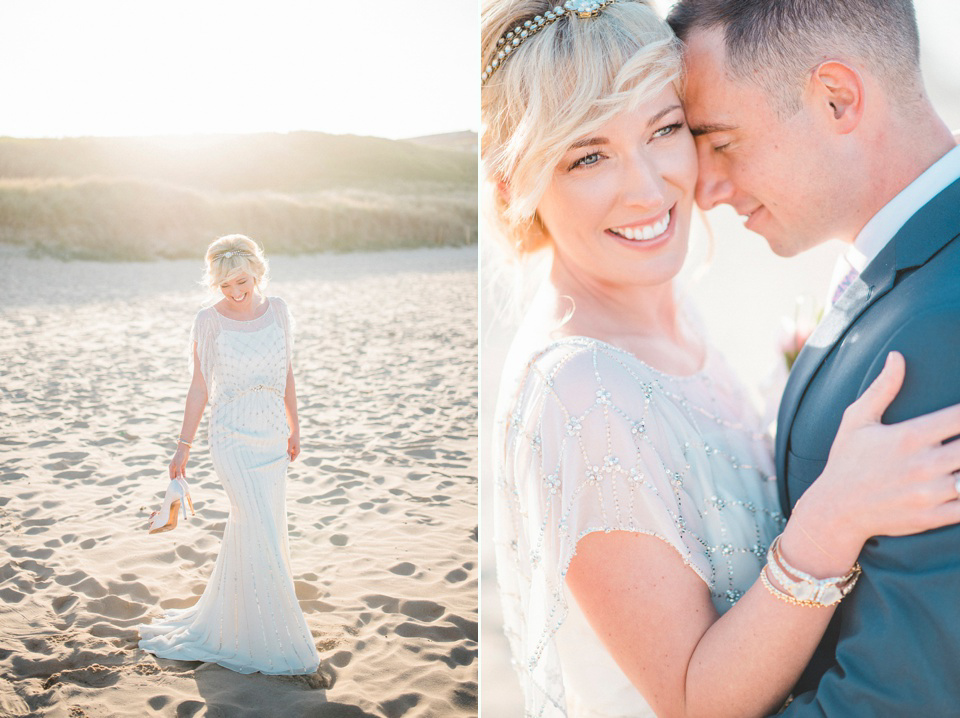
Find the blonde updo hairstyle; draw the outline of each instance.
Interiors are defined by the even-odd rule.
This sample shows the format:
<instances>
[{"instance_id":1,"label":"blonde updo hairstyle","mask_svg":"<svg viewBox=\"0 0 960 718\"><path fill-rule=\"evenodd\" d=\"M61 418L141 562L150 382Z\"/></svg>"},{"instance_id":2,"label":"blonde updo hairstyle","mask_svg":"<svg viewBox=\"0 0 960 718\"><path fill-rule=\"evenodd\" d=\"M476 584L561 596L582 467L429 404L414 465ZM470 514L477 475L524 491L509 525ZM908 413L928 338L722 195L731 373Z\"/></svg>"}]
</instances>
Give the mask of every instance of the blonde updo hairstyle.
<instances>
[{"instance_id":1,"label":"blonde updo hairstyle","mask_svg":"<svg viewBox=\"0 0 960 718\"><path fill-rule=\"evenodd\" d=\"M549 246L549 238L535 211L560 160L574 142L588 136L618 114L633 109L659 94L671 82L680 92L681 46L674 34L648 3L634 0L618 0L603 8L598 18L561 17L521 43L501 63L481 90L481 155L484 177L482 201L493 229L520 255ZM537 0L493 0L485 5L481 16L482 68L490 64L500 49L496 41L506 33L553 9L554 3Z\"/></svg>"},{"instance_id":2,"label":"blonde updo hairstyle","mask_svg":"<svg viewBox=\"0 0 960 718\"><path fill-rule=\"evenodd\" d=\"M212 289L217 290L221 284L242 273L246 273L253 277L258 290L262 293L269 279L269 267L261 247L249 237L239 234L231 234L216 239L209 246L206 253L206 271L202 282Z\"/></svg>"}]
</instances>

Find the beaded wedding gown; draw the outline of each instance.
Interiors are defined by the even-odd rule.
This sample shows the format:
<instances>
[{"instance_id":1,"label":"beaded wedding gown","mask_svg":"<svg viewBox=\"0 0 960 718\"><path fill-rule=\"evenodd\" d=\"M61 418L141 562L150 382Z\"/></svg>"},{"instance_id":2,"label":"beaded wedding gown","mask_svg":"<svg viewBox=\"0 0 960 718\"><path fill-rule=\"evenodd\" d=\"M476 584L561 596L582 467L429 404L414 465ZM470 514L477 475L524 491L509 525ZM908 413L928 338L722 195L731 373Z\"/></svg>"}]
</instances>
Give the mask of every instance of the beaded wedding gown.
<instances>
[{"instance_id":1,"label":"beaded wedding gown","mask_svg":"<svg viewBox=\"0 0 960 718\"><path fill-rule=\"evenodd\" d=\"M288 428L283 399L292 347L290 317L284 301L272 296L264 315L249 321L231 320L210 306L197 314L191 338L195 342L210 405L209 444L214 467L229 499L230 511L213 573L199 601L191 608L168 611L163 619L140 627L140 648L167 659L215 662L239 673L300 674L315 672L319 664L318 654L296 597L289 561L285 500Z\"/></svg>"},{"instance_id":2,"label":"beaded wedding gown","mask_svg":"<svg viewBox=\"0 0 960 718\"><path fill-rule=\"evenodd\" d=\"M653 716L652 710L609 655L565 585L564 577L580 538L591 532L618 530L648 534L664 540L709 587L715 608L722 614L734 604L759 575L769 543L782 528L769 439L730 370L712 349L699 373L683 377L660 373L629 353L592 338L575 337L559 340L534 354L502 391L495 444L495 543L504 625L524 691L527 716L606 718Z\"/></svg>"}]
</instances>

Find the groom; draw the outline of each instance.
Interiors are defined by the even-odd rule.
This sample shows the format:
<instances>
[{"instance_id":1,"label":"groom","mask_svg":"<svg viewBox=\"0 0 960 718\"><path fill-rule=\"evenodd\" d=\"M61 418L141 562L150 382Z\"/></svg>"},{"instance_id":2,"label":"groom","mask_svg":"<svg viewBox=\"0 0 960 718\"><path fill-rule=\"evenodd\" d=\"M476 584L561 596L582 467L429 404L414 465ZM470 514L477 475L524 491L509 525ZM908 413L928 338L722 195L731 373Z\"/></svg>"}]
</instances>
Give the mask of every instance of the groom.
<instances>
[{"instance_id":1,"label":"groom","mask_svg":"<svg viewBox=\"0 0 960 718\"><path fill-rule=\"evenodd\" d=\"M920 73L916 22L911 0L679 0L667 19L686 44L686 112L701 163L696 200L705 209L725 202L747 217L746 227L764 236L775 253L790 257L834 237L850 244L837 275L835 302L795 363L779 413L776 458L782 502L787 513L823 469L843 413L878 374L889 351L898 350L906 357L906 381L883 421L898 422L960 401L960 150L927 98ZM960 716L960 525L908 537L870 539L860 557L863 575L855 591L841 603L830 628L795 692L797 697L784 713L789 716Z\"/></svg>"}]
</instances>

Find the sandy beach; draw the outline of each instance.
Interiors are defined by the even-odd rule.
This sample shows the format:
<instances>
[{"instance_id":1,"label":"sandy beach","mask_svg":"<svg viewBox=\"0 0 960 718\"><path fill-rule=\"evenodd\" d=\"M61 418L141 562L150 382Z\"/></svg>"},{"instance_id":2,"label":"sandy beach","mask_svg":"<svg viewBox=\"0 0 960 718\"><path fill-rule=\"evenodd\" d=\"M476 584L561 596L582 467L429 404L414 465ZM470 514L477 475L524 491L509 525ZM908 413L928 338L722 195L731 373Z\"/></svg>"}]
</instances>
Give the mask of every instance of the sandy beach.
<instances>
[{"instance_id":1,"label":"sandy beach","mask_svg":"<svg viewBox=\"0 0 960 718\"><path fill-rule=\"evenodd\" d=\"M187 471L197 515L172 532L148 536L145 522L162 498L189 379L185 349L192 319L207 294L197 285L203 262L182 260L139 263L63 262L0 247L6 289L0 324L0 716L98 717L187 716L471 716L477 714L477 247L271 258L273 280L266 294L285 297L297 322L295 364L304 451L288 472L287 505L291 560L297 594L322 660L318 673L307 677L243 676L213 664L158 659L138 648L136 625L197 601L213 566L229 507L212 467L202 424Z\"/></svg>"}]
</instances>

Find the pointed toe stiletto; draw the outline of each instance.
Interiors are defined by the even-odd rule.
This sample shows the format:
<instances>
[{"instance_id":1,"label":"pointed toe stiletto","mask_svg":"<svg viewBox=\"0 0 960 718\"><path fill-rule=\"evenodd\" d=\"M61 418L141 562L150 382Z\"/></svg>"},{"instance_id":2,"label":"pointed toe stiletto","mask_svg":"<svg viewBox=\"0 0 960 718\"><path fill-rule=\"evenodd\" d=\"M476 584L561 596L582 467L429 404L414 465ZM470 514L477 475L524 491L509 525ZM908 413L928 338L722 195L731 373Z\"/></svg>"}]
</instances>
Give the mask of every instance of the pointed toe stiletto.
<instances>
[{"instance_id":1,"label":"pointed toe stiletto","mask_svg":"<svg viewBox=\"0 0 960 718\"><path fill-rule=\"evenodd\" d=\"M176 528L179 513L182 507L185 520L187 516L187 505L195 517L195 511L186 481L181 478L171 480L168 486L161 509L152 513L149 522L149 533L153 534L168 531Z\"/></svg>"}]
</instances>

